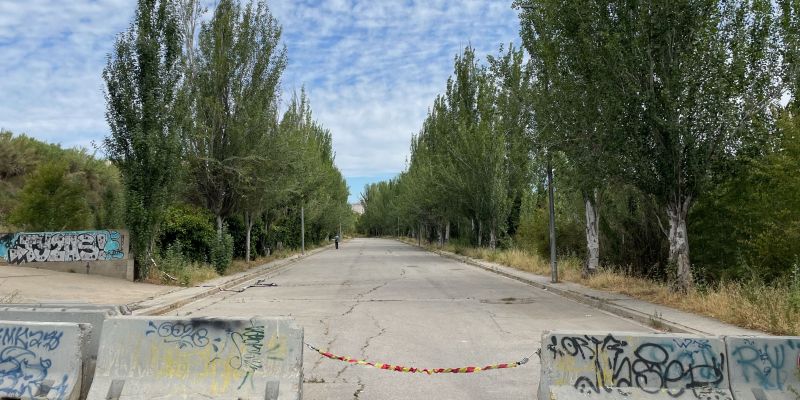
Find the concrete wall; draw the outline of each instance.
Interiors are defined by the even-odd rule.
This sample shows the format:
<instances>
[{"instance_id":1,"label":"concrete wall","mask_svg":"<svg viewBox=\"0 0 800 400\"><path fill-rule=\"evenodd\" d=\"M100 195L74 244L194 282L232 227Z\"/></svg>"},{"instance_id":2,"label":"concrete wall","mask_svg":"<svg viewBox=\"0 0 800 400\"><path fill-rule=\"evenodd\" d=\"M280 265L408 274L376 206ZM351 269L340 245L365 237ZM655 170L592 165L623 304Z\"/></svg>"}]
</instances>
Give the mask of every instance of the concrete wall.
<instances>
[{"instance_id":1,"label":"concrete wall","mask_svg":"<svg viewBox=\"0 0 800 400\"><path fill-rule=\"evenodd\" d=\"M100 230L96 231L34 232L0 233L0 263L69 272L101 275L133 280L133 261L129 251L129 238L126 230Z\"/></svg>"},{"instance_id":2,"label":"concrete wall","mask_svg":"<svg viewBox=\"0 0 800 400\"><path fill-rule=\"evenodd\" d=\"M174 399L216 398L234 399L299 400L302 396L302 368L303 330L295 325L293 320L284 318L222 319L198 319L163 317L125 317L106 319L96 371L88 399L96 400L169 398Z\"/></svg>"},{"instance_id":3,"label":"concrete wall","mask_svg":"<svg viewBox=\"0 0 800 400\"><path fill-rule=\"evenodd\" d=\"M0 321L0 397L4 398L73 400L79 398L82 378L82 353L83 341L89 327L76 324L62 323L48 323Z\"/></svg>"},{"instance_id":4,"label":"concrete wall","mask_svg":"<svg viewBox=\"0 0 800 400\"><path fill-rule=\"evenodd\" d=\"M625 399L637 398L660 399L689 398L715 400L732 400L728 382L724 342L719 338L710 338L691 335L646 334L636 333L578 332L555 331L543 334L541 354L542 367L538 399L604 398Z\"/></svg>"},{"instance_id":5,"label":"concrete wall","mask_svg":"<svg viewBox=\"0 0 800 400\"><path fill-rule=\"evenodd\" d=\"M774 400L778 399L793 400L800 399L800 337L754 337L733 336L725 338L727 349L731 386L736 400Z\"/></svg>"}]
</instances>

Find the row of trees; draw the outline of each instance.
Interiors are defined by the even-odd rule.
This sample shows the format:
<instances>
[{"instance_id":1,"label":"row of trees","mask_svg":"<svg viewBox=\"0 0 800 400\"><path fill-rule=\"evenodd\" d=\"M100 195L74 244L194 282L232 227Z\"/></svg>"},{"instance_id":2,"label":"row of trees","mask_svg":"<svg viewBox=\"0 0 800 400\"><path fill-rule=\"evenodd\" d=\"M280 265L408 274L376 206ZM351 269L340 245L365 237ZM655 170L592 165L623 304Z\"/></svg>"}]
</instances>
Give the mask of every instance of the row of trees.
<instances>
[{"instance_id":1,"label":"row of trees","mask_svg":"<svg viewBox=\"0 0 800 400\"><path fill-rule=\"evenodd\" d=\"M346 182L334 164L330 131L314 121L306 94L293 95L285 112L280 113L280 79L287 64L286 51L280 42L281 28L264 2L221 0L208 21L201 21L205 11L197 0L139 0L132 26L118 37L103 74L106 83L107 119L112 131L103 144L110 161L119 168L125 190L125 221L132 234L132 249L136 257L139 277L145 276L152 256L169 243L158 240L165 214L175 202L190 204L213 216L218 243L226 242L227 223L234 219L243 226L244 242L237 245L248 262L252 252L268 252L278 244L303 246L306 236L315 242L336 231L351 218ZM258 240L252 240L254 227L260 227Z\"/></svg>"},{"instance_id":2,"label":"row of trees","mask_svg":"<svg viewBox=\"0 0 800 400\"><path fill-rule=\"evenodd\" d=\"M455 58L454 76L448 81L446 92L436 98L419 134L412 139L410 165L396 180L366 186L363 198L365 213L359 221L361 228L372 234L396 233L402 220L404 228L446 241L452 233L472 238L479 247L488 238L488 247L495 248L501 236L514 233L518 225L523 196L529 187L533 171L530 155L533 149L532 114L528 97L531 75L523 63L523 52L511 46L497 57L489 57L488 66L480 65L471 47Z\"/></svg>"},{"instance_id":3,"label":"row of trees","mask_svg":"<svg viewBox=\"0 0 800 400\"><path fill-rule=\"evenodd\" d=\"M547 236L530 230L543 227L544 167L550 160L556 169L560 235L568 241L560 250L586 256L586 273L595 269L602 259L622 265L633 265L644 274L666 276L683 290L693 287L695 278L688 246L691 234L695 259L710 278L738 277L756 265L762 277L775 278L786 274L799 251L783 237L795 237L800 219L797 196L798 33L800 6L796 1L649 0L516 0L513 5L520 10L521 38L530 60L523 65L521 53L512 49L482 66L475 62L471 48L456 58L455 70L444 95L436 99L419 135L412 140L410 167L395 180L365 188L363 229L374 234L392 232L390 228L423 231L419 224L437 227L459 224L458 233L480 246L487 230L490 248L498 238L547 241Z\"/></svg>"}]
</instances>

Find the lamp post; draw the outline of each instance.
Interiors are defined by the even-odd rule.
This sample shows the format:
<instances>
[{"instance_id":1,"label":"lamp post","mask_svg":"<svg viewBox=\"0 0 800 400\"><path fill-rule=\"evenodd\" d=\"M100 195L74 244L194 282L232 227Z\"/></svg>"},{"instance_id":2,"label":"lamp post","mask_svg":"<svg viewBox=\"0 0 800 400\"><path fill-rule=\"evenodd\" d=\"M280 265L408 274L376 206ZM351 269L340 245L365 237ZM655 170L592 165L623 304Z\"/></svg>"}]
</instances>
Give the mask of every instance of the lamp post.
<instances>
[{"instance_id":1,"label":"lamp post","mask_svg":"<svg viewBox=\"0 0 800 400\"><path fill-rule=\"evenodd\" d=\"M555 220L554 203L553 172L550 153L548 151L547 158L547 180L549 204L549 226L550 248L551 274L551 283L558 283L557 255L556 254L556 243Z\"/></svg>"},{"instance_id":2,"label":"lamp post","mask_svg":"<svg viewBox=\"0 0 800 400\"><path fill-rule=\"evenodd\" d=\"M553 174L550 151L546 150L547 156L547 177L549 212L549 227L550 249L551 275L551 283L558 283L557 257L556 250L555 216L554 207ZM534 10L535 8L532 4L528 3L529 4L520 4L519 8L525 11Z\"/></svg>"}]
</instances>

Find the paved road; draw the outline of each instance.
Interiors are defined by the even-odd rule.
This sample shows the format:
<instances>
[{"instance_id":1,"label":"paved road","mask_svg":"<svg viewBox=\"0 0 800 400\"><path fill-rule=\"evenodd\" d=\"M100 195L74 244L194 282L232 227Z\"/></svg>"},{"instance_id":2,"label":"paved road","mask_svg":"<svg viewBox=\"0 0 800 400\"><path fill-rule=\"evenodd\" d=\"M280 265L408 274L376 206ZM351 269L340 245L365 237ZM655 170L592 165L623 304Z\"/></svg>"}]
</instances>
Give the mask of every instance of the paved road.
<instances>
[{"instance_id":1,"label":"paved road","mask_svg":"<svg viewBox=\"0 0 800 400\"><path fill-rule=\"evenodd\" d=\"M647 331L651 329L637 323L616 317L527 285L395 241L376 239L357 239L343 243L338 250L325 251L309 257L267 279L278 287L251 288L241 293L225 292L179 309L178 315L207 316L293 316L305 329L306 341L336 353L381 362L422 367L455 367L517 361L538 349L542 331L556 329ZM538 383L538 358L534 355L530 363L519 368L458 375L426 375L391 372L321 358L317 353L306 350L304 354L304 399L534 399Z\"/></svg>"}]
</instances>

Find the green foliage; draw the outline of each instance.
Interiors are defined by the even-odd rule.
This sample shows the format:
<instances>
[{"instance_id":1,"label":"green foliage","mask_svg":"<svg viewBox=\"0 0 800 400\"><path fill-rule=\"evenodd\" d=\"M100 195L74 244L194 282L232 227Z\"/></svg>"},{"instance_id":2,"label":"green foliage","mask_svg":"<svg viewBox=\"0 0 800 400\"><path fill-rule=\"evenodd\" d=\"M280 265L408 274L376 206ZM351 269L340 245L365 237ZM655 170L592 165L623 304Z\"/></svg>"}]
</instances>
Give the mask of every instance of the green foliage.
<instances>
[{"instance_id":1,"label":"green foliage","mask_svg":"<svg viewBox=\"0 0 800 400\"><path fill-rule=\"evenodd\" d=\"M223 226L222 234L215 237L211 251L211 262L217 272L221 275L223 275L232 262L233 256L233 237L228 233L227 226Z\"/></svg>"},{"instance_id":2,"label":"green foliage","mask_svg":"<svg viewBox=\"0 0 800 400\"><path fill-rule=\"evenodd\" d=\"M769 281L786 278L790 272L790 267L800 252L796 244L800 242L800 179L800 130L799 119L786 112L780 122L774 140L774 145L753 156L742 157L720 181L707 197L699 202L692 215L696 222L692 227L692 234L697 235L698 244L694 250L696 262L705 268L711 279L729 279L754 273L761 279Z\"/></svg>"},{"instance_id":3,"label":"green foliage","mask_svg":"<svg viewBox=\"0 0 800 400\"><path fill-rule=\"evenodd\" d=\"M212 221L214 217L206 210L188 205L183 204L170 207L166 212L160 229L159 248L168 249L176 243L178 249L182 250L182 256L192 262L206 262L210 260L211 251L216 241L216 232Z\"/></svg>"},{"instance_id":4,"label":"green foliage","mask_svg":"<svg viewBox=\"0 0 800 400\"><path fill-rule=\"evenodd\" d=\"M58 229L66 225L88 229L122 228L122 196L118 173L115 167L88 154L84 150L62 149L58 145L47 144L23 135L14 135L10 132L0 132L0 198L0 230L34 229L38 226L54 226ZM61 222L37 221L37 213L55 208L73 208L73 212L53 217ZM76 197L80 201L62 205L53 198L46 198L48 193L61 197L68 196ZM50 187L42 182L45 167L50 168L46 174L55 186ZM41 213L42 218L52 218L46 213ZM16 221L9 220L16 213ZM71 218L73 223L64 223ZM79 191L79 195L69 193ZM30 181L35 177L36 182Z\"/></svg>"},{"instance_id":5,"label":"green foliage","mask_svg":"<svg viewBox=\"0 0 800 400\"><path fill-rule=\"evenodd\" d=\"M445 93L437 97L418 135L412 139L409 169L395 180L366 187L362 197L365 213L359 220L361 232L377 235L411 231L421 237L443 241L449 232L460 235L479 244L486 243L493 248L499 243L506 243L507 232L517 230L523 195L530 183L531 172L529 155L531 150L530 127L532 116L525 97L530 76L522 62L522 52L512 46L497 57L489 57L488 67L480 64L471 47L455 58L453 76L448 80Z\"/></svg>"},{"instance_id":6,"label":"green foliage","mask_svg":"<svg viewBox=\"0 0 800 400\"><path fill-rule=\"evenodd\" d=\"M86 199L86 190L81 181L69 172L68 165L61 163L40 165L27 180L20 194L18 206L11 213L10 222L26 230L33 231L51 231L87 229L90 225L90 211Z\"/></svg>"},{"instance_id":7,"label":"green foliage","mask_svg":"<svg viewBox=\"0 0 800 400\"><path fill-rule=\"evenodd\" d=\"M176 2L169 0L140 0L130 29L118 36L103 73L107 106L106 118L112 133L104 139L104 146L110 160L119 168L125 189L126 226L131 231L131 249L137 261L136 277L146 277L149 258L155 255L154 246L164 211L171 201L181 160L179 128L183 111L179 99L180 84L183 76L181 65L182 54L181 50L182 34L177 21Z\"/></svg>"},{"instance_id":8,"label":"green foliage","mask_svg":"<svg viewBox=\"0 0 800 400\"><path fill-rule=\"evenodd\" d=\"M159 254L153 256L158 268L159 278L162 283L167 284L177 284L183 286L187 286L195 284L199 281L207 280L217 276L217 273L206 264L194 262L188 259L185 255L186 251L183 247L180 241L176 241L165 247Z\"/></svg>"}]
</instances>

